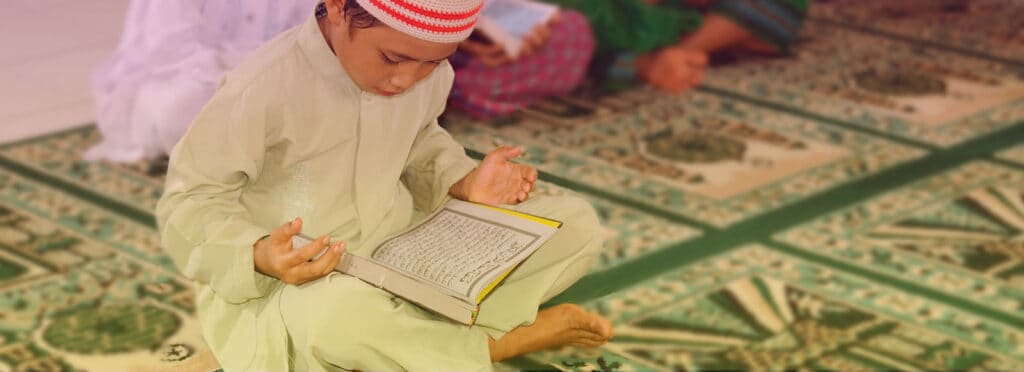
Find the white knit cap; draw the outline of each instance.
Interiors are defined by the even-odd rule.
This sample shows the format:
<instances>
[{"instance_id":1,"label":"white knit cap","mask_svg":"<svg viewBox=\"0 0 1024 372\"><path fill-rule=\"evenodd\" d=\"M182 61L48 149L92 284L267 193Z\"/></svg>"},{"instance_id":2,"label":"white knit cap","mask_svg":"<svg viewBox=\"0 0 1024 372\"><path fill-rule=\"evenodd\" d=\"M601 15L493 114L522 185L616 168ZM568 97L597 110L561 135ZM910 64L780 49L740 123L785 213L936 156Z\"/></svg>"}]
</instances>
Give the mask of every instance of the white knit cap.
<instances>
[{"instance_id":1,"label":"white knit cap","mask_svg":"<svg viewBox=\"0 0 1024 372\"><path fill-rule=\"evenodd\" d=\"M441 43L459 42L468 38L472 32L480 13L482 6L483 0L356 0L366 11L383 23L393 28L409 35L423 40Z\"/></svg>"}]
</instances>

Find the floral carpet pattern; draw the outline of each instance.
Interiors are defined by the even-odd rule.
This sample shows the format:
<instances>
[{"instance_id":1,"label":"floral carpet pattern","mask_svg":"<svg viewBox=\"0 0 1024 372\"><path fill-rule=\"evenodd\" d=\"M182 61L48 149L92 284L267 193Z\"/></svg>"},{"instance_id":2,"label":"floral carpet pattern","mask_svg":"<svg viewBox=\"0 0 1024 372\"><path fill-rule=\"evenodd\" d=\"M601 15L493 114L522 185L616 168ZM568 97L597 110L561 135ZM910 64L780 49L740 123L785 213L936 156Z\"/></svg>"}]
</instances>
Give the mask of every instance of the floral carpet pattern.
<instances>
[{"instance_id":1,"label":"floral carpet pattern","mask_svg":"<svg viewBox=\"0 0 1024 372\"><path fill-rule=\"evenodd\" d=\"M486 123L448 112L442 123L475 158L502 144L524 146L528 155L520 160L542 171L537 195L576 193L592 203L604 224L605 247L593 271L548 304L574 301L611 319L616 338L596 350L568 347L526 355L503 363L498 369L609 371L660 370L1024 370L1024 74L1019 33L1008 32L1022 5L1011 0L881 2L830 0L815 3L800 42L790 55L775 58L746 57L715 64L698 90L676 97L639 87L611 93L589 90L543 102L503 119ZM160 247L152 211L162 191L164 165L158 160L129 165L87 163L80 155L100 138L94 126L88 125L0 146L0 370L79 371L212 371L220 369L199 334L191 284L180 275ZM960 33L942 28L943 22L961 26Z\"/></svg>"},{"instance_id":2,"label":"floral carpet pattern","mask_svg":"<svg viewBox=\"0 0 1024 372\"><path fill-rule=\"evenodd\" d=\"M1024 18L1024 3L1011 1L991 0L905 0L894 2L843 0L830 0L815 3L811 12L811 17L857 27L884 32L889 34L923 41L1015 61L1024 62L1024 33L1020 33L1020 20Z\"/></svg>"}]
</instances>

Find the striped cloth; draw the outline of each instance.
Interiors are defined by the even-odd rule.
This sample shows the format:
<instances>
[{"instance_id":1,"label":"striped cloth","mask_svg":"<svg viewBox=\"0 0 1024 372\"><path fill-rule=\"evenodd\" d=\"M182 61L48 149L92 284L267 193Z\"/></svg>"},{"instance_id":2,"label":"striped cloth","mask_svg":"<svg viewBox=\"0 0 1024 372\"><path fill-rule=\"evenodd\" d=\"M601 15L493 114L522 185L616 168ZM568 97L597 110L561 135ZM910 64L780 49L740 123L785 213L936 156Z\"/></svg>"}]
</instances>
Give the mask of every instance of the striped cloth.
<instances>
[{"instance_id":1,"label":"striped cloth","mask_svg":"<svg viewBox=\"0 0 1024 372\"><path fill-rule=\"evenodd\" d=\"M710 11L728 18L746 29L759 39L776 46L781 50L785 50L796 41L808 9L808 0L719 0L712 4Z\"/></svg>"},{"instance_id":2,"label":"striped cloth","mask_svg":"<svg viewBox=\"0 0 1024 372\"><path fill-rule=\"evenodd\" d=\"M547 96L567 93L579 85L584 77L595 46L591 28L584 15L574 11L562 11L557 22L552 24L549 40L543 47L532 54L511 63L495 67L489 67L465 54L459 53L451 58L456 74L449 102L452 107L465 111L479 118L491 118L513 112Z\"/></svg>"},{"instance_id":3,"label":"striped cloth","mask_svg":"<svg viewBox=\"0 0 1024 372\"><path fill-rule=\"evenodd\" d=\"M654 5L642 0L544 0L557 5L581 11L587 16L596 33L597 48L600 53L616 53L625 51L640 54L678 42L680 36L695 30L702 24L701 11L686 4L686 0L661 0ZM795 41L809 6L809 0L715 0L708 10L732 20L759 39L772 44L784 50Z\"/></svg>"}]
</instances>

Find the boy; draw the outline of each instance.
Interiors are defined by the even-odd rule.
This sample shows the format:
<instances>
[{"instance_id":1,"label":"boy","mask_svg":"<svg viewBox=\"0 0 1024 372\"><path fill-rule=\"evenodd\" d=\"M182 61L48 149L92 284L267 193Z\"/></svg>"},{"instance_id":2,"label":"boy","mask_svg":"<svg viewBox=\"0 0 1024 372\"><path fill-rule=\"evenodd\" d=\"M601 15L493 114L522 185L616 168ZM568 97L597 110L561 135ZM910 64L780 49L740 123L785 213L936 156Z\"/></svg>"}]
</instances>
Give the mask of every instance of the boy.
<instances>
[{"instance_id":1,"label":"boy","mask_svg":"<svg viewBox=\"0 0 1024 372\"><path fill-rule=\"evenodd\" d=\"M612 337L608 320L569 303L538 311L538 306L582 277L600 249L599 226L592 207L575 197L527 198L537 178L535 169L510 162L523 150L505 147L493 151L477 166L436 122L442 110L454 76L446 59L470 33L478 15L481 0L326 0L309 20L268 43L229 75L172 153L165 192L156 208L163 244L183 273L197 283L197 307L205 338L224 370L393 370L400 369L455 370L488 369L493 362L532 351L569 344L597 346ZM344 250L363 255L378 242L444 202L449 197L490 204L517 204L516 209L561 220L565 226L511 275L482 305L476 327L468 327L440 318L357 279L332 271ZM290 237L302 231L319 239L304 247L291 247ZM327 247L327 253L312 262L308 260Z\"/></svg>"}]
</instances>

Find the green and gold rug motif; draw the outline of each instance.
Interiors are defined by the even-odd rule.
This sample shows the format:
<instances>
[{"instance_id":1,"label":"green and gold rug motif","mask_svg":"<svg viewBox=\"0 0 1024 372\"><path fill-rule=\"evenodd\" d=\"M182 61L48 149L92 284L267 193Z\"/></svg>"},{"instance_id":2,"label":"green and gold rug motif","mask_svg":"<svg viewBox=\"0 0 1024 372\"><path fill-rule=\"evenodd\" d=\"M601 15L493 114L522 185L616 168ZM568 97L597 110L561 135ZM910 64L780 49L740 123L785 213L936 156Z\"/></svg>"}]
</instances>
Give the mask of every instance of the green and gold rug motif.
<instances>
[{"instance_id":1,"label":"green and gold rug motif","mask_svg":"<svg viewBox=\"0 0 1024 372\"><path fill-rule=\"evenodd\" d=\"M157 235L153 229L97 207L73 196L0 168L0 298L0 368L8 370L154 370L195 367L216 369L216 365L202 339L194 312L192 284L179 275L167 256L160 251Z\"/></svg>"},{"instance_id":2,"label":"green and gold rug motif","mask_svg":"<svg viewBox=\"0 0 1024 372\"><path fill-rule=\"evenodd\" d=\"M1016 34L1000 33L1014 24L1020 5L1003 0L891 2L831 0L817 3L793 54L777 58L748 57L712 68L699 90L676 97L637 87L612 93L592 89L538 103L510 117L486 123L449 112L442 124L477 158L501 144L525 146L527 162L542 171L537 196L576 193L593 204L604 225L605 247L593 271L549 303L574 302L607 316L614 323L615 339L598 349L565 348L532 354L500 364L498 369L563 370L1024 370L1024 82ZM118 165L83 162L81 154L100 139L94 126L82 127L0 146L0 370L77 371L212 371L220 368L204 343L195 317L194 292L160 248L152 212L164 186L159 162ZM997 13L1008 17L976 20L973 15ZM943 21L969 30L942 30Z\"/></svg>"},{"instance_id":3,"label":"green and gold rug motif","mask_svg":"<svg viewBox=\"0 0 1024 372\"><path fill-rule=\"evenodd\" d=\"M864 268L910 281L1013 315L1024 323L1024 170L1008 168L985 162L975 162L875 197L852 207L827 215L778 235L778 240L811 252L836 258Z\"/></svg>"},{"instance_id":4,"label":"green and gold rug motif","mask_svg":"<svg viewBox=\"0 0 1024 372\"><path fill-rule=\"evenodd\" d=\"M716 95L698 92L676 97L647 92L649 103L627 113L608 115L581 126L555 127L541 120L525 119L513 125L496 126L469 120L448 120L447 129L467 148L483 154L502 144L522 145L529 155L524 161L551 175L564 179L567 186L582 185L646 207L720 227L727 226L811 195L921 156L926 151L855 131L827 125Z\"/></svg>"},{"instance_id":5,"label":"green and gold rug motif","mask_svg":"<svg viewBox=\"0 0 1024 372\"><path fill-rule=\"evenodd\" d=\"M528 358L554 369L589 371L694 370L967 370L1016 370L1024 368L1024 332L880 283L875 283L757 245L742 247L690 266L669 272L587 303L587 307L612 320L616 337L605 346L589 350L570 348L533 354Z\"/></svg>"},{"instance_id":6,"label":"green and gold rug motif","mask_svg":"<svg viewBox=\"0 0 1024 372\"><path fill-rule=\"evenodd\" d=\"M1020 33L1021 21L1024 17L1024 3L1010 0L904 0L891 2L847 0L820 0L814 2L811 8L811 18L824 20L852 28L887 34L903 38L923 41L933 45L1020 62L1024 62L1024 33Z\"/></svg>"},{"instance_id":7,"label":"green and gold rug motif","mask_svg":"<svg viewBox=\"0 0 1024 372\"><path fill-rule=\"evenodd\" d=\"M812 114L834 122L862 128L881 134L928 146L948 147L1024 120L1024 70L1019 66L854 31L817 22L808 22L803 31L803 39L789 56L765 58L750 57L738 62L711 69L703 83L709 89Z\"/></svg>"}]
</instances>

